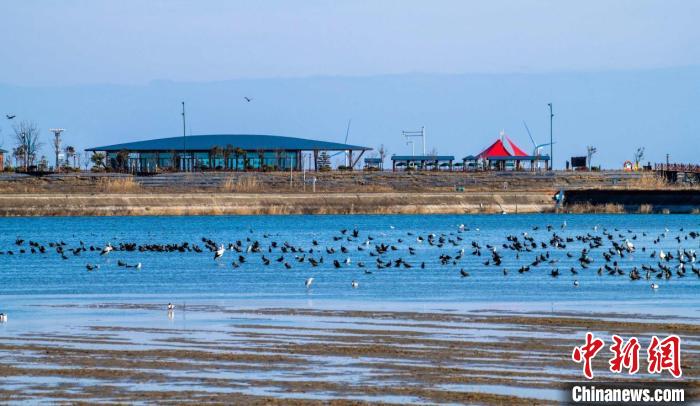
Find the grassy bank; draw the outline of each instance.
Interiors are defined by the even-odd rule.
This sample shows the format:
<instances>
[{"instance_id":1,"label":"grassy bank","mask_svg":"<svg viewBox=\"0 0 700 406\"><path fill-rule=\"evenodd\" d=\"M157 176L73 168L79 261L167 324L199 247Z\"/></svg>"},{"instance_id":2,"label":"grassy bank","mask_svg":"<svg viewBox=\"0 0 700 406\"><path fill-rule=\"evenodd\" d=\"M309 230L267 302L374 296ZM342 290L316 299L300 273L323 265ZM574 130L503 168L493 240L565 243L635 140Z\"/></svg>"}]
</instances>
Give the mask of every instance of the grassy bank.
<instances>
[{"instance_id":1,"label":"grassy bank","mask_svg":"<svg viewBox=\"0 0 700 406\"><path fill-rule=\"evenodd\" d=\"M509 213L539 213L556 211L552 197L558 190L579 191L580 199L566 203L565 211L573 213L609 213L692 212L697 207L686 204L678 211L675 203L668 207L641 201L632 204L608 199L608 193L668 192L689 191L695 194L693 187L672 185L650 173L635 173L616 171L592 172L399 172L350 172L296 173L166 173L153 176L137 176L109 173L69 173L35 177L19 174L0 174L0 216L154 215L287 214L341 214L364 213L368 214ZM594 201L588 201L588 195L604 196Z\"/></svg>"},{"instance_id":2,"label":"grassy bank","mask_svg":"<svg viewBox=\"0 0 700 406\"><path fill-rule=\"evenodd\" d=\"M220 193L158 194L129 193L61 194L0 194L0 216L69 216L156 215L204 215L309 214L451 214L474 213L533 213L548 212L554 209L550 193L532 192L502 192L498 193L301 193Z\"/></svg>"},{"instance_id":3,"label":"grassy bank","mask_svg":"<svg viewBox=\"0 0 700 406\"><path fill-rule=\"evenodd\" d=\"M307 192L356 193L452 192L458 189L473 192L502 192L506 191L541 192L565 188L566 190L600 188L606 189L647 188L670 187L651 173L635 173L616 171L594 172L399 172L355 172L288 173L278 172L253 173L229 172L183 173L164 173L152 176L133 176L126 174L88 172L59 174L37 177L20 174L0 173L0 193L206 193L288 193L300 193Z\"/></svg>"}]
</instances>

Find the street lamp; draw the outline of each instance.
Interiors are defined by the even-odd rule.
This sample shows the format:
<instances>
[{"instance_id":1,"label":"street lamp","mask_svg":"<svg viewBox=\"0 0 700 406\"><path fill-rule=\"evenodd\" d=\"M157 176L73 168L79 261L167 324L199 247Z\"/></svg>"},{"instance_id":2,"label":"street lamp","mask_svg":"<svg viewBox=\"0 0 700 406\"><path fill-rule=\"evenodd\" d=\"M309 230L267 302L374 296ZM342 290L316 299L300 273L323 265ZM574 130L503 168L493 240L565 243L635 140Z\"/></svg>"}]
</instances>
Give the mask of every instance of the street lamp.
<instances>
[{"instance_id":1,"label":"street lamp","mask_svg":"<svg viewBox=\"0 0 700 406\"><path fill-rule=\"evenodd\" d=\"M551 101L548 105L550 113L550 169L552 170L554 169L553 150L553 116L554 118L552 102L551 104Z\"/></svg>"}]
</instances>

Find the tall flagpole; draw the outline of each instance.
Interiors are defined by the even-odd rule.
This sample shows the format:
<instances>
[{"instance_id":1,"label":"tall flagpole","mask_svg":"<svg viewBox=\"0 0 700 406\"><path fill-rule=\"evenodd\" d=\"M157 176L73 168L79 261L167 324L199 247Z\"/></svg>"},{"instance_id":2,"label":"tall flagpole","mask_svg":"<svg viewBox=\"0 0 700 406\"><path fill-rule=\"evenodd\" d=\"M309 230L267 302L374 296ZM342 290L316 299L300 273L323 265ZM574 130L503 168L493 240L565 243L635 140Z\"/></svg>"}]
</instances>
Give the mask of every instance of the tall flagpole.
<instances>
[{"instance_id":1,"label":"tall flagpole","mask_svg":"<svg viewBox=\"0 0 700 406\"><path fill-rule=\"evenodd\" d=\"M182 101L182 112L183 136L183 170L187 171L186 170L185 158L186 156L186 122L185 107L185 103L186 102Z\"/></svg>"},{"instance_id":2,"label":"tall flagpole","mask_svg":"<svg viewBox=\"0 0 700 406\"><path fill-rule=\"evenodd\" d=\"M554 117L552 109L552 102L548 103L548 104L550 112L550 170L553 170L554 163L553 158L553 117Z\"/></svg>"}]
</instances>

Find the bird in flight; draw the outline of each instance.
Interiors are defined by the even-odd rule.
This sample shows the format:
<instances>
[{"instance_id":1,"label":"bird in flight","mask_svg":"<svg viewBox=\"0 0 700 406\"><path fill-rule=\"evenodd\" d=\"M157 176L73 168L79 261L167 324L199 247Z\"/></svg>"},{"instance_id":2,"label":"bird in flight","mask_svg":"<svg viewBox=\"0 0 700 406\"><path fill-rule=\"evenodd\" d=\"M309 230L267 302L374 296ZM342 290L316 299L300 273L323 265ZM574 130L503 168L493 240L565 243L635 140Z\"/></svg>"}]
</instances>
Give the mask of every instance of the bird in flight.
<instances>
[{"instance_id":1,"label":"bird in flight","mask_svg":"<svg viewBox=\"0 0 700 406\"><path fill-rule=\"evenodd\" d=\"M244 98L247 102L251 102L253 99L249 97L245 96Z\"/></svg>"},{"instance_id":2,"label":"bird in flight","mask_svg":"<svg viewBox=\"0 0 700 406\"><path fill-rule=\"evenodd\" d=\"M12 115L8 114L7 115L6 113L6 118L9 120L11 120L15 118L17 116L13 114Z\"/></svg>"}]
</instances>

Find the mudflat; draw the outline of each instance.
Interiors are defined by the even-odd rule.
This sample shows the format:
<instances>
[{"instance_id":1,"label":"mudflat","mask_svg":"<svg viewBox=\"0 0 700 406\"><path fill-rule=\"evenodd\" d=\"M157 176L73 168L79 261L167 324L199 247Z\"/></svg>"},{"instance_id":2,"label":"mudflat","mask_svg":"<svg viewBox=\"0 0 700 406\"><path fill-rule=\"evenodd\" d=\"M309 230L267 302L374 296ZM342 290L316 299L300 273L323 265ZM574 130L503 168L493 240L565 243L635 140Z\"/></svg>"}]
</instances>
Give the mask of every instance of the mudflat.
<instances>
[{"instance_id":1,"label":"mudflat","mask_svg":"<svg viewBox=\"0 0 700 406\"><path fill-rule=\"evenodd\" d=\"M612 313L477 311L470 312L341 310L305 308L241 308L212 305L186 304L169 313L152 303L120 303L68 304L51 305L52 311L118 312L126 321L130 312L145 313L171 319L171 327L154 327L130 322L93 325L88 318L70 331L54 332L48 330L11 334L0 331L0 376L4 382L0 395L2 401L134 402L153 401L180 403L233 402L256 404L474 403L479 404L556 404L561 399L563 382L582 380L581 366L570 361L573 347L583 341L586 330L608 338L613 333L626 337L635 336L645 344L652 335L677 334L683 338L683 380L693 392L699 392L700 328L695 320ZM596 375L606 380L639 380L641 376L613 375L607 370L607 355L593 360ZM205 315L222 319L223 325L197 322ZM671 378L661 375L654 380Z\"/></svg>"}]
</instances>

